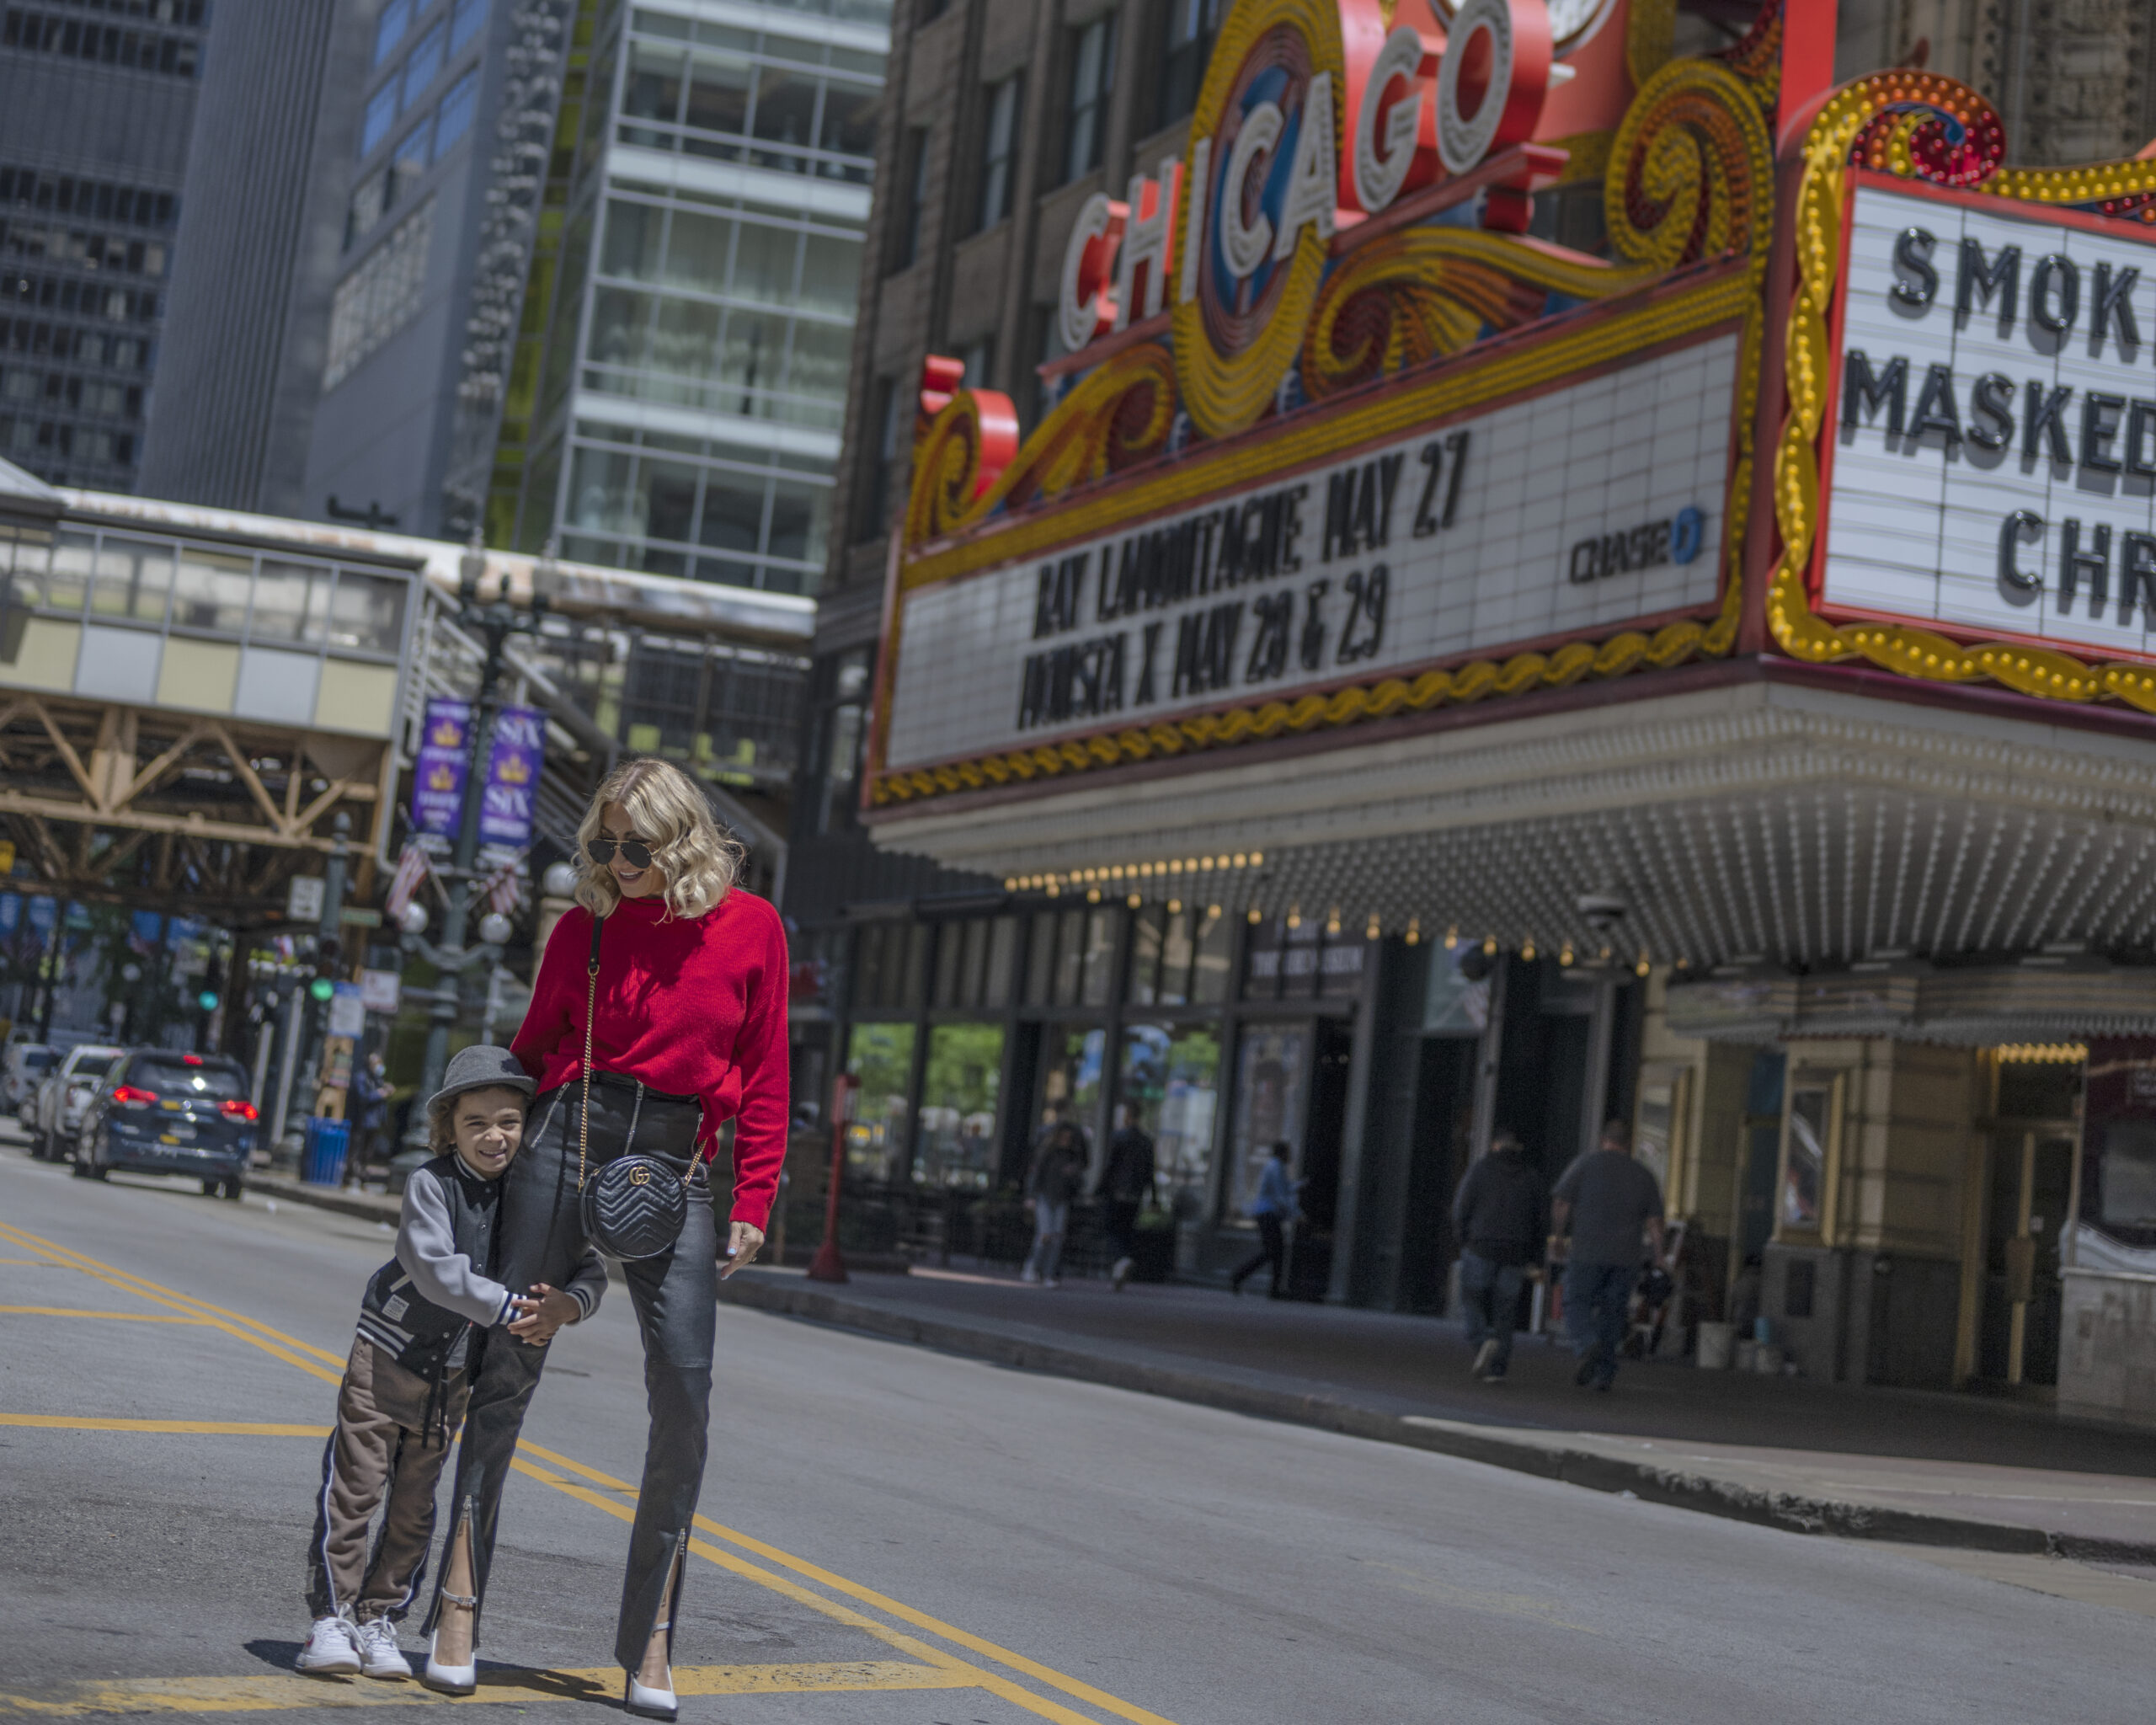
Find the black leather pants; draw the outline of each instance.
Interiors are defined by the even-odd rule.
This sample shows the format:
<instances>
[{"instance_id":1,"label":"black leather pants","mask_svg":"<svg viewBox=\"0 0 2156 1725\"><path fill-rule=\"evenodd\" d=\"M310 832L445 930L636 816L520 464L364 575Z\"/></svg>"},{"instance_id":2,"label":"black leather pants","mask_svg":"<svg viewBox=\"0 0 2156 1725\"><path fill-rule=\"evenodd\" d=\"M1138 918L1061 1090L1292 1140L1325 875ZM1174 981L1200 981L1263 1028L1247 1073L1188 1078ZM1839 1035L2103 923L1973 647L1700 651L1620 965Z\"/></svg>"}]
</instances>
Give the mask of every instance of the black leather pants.
<instances>
[{"instance_id":1,"label":"black leather pants","mask_svg":"<svg viewBox=\"0 0 2156 1725\"><path fill-rule=\"evenodd\" d=\"M705 1465L714 1340L718 1236L706 1172L698 1165L692 1175L687 1216L679 1241L670 1252L622 1265L643 1343L650 1432L621 1602L615 1657L626 1669L639 1666L655 1624L675 1618L666 1585L688 1541ZM561 1287L584 1249L578 1204L578 1124L583 1087L574 1082L538 1098L531 1117L538 1124L504 1177L498 1279L520 1294L538 1281ZM490 1331L476 1371L460 1448L451 1529L469 1523L476 1594L483 1602L504 1485L526 1409L544 1367L547 1349ZM699 1107L603 1083L592 1087L587 1166L633 1151L688 1167L702 1114ZM440 1610L440 1583L426 1626L431 1630Z\"/></svg>"}]
</instances>

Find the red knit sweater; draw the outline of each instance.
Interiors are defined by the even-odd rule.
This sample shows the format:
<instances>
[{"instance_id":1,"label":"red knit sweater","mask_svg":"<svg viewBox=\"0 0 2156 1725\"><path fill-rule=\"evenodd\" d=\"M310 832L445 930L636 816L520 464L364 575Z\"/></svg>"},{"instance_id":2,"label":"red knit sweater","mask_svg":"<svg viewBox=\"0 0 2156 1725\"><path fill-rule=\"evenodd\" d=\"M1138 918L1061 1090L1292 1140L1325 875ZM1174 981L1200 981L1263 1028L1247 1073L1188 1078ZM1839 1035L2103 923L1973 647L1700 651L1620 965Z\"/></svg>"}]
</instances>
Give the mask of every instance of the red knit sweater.
<instances>
[{"instance_id":1,"label":"red knit sweater","mask_svg":"<svg viewBox=\"0 0 2156 1725\"><path fill-rule=\"evenodd\" d=\"M769 902L736 889L712 911L694 920L672 916L659 896L623 900L606 920L593 1033L594 1067L632 1077L662 1092L700 1097L704 1109L700 1146L707 1160L715 1153L719 1124L735 1119L733 1219L765 1227L785 1156L788 1122L787 951L781 918ZM581 1076L591 916L579 905L561 917L548 940L526 1016L510 1047L543 1093Z\"/></svg>"}]
</instances>

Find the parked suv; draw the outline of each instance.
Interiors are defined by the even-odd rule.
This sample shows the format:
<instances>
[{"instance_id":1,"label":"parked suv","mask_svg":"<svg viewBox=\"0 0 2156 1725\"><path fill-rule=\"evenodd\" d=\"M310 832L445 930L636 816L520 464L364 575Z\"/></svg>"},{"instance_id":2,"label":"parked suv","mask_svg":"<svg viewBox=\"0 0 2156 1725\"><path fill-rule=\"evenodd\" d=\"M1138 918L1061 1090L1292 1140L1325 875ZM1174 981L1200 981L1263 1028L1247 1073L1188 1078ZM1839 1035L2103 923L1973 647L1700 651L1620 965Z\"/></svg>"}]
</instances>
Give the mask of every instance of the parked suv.
<instances>
[{"instance_id":1,"label":"parked suv","mask_svg":"<svg viewBox=\"0 0 2156 1725\"><path fill-rule=\"evenodd\" d=\"M38 1083L58 1058L58 1051L48 1044L20 1040L8 1046L3 1066L0 1066L0 1108L16 1114L27 1125L29 1122Z\"/></svg>"},{"instance_id":2,"label":"parked suv","mask_svg":"<svg viewBox=\"0 0 2156 1725\"><path fill-rule=\"evenodd\" d=\"M76 1046L40 1081L36 1097L36 1116L30 1124L33 1156L45 1160L63 1160L70 1151L84 1113L99 1081L125 1051L115 1046L86 1044Z\"/></svg>"},{"instance_id":3,"label":"parked suv","mask_svg":"<svg viewBox=\"0 0 2156 1725\"><path fill-rule=\"evenodd\" d=\"M103 1179L113 1168L198 1178L205 1194L239 1199L255 1136L258 1111L248 1097L247 1074L236 1059L140 1049L126 1055L107 1072L82 1121L72 1160L77 1177Z\"/></svg>"}]
</instances>

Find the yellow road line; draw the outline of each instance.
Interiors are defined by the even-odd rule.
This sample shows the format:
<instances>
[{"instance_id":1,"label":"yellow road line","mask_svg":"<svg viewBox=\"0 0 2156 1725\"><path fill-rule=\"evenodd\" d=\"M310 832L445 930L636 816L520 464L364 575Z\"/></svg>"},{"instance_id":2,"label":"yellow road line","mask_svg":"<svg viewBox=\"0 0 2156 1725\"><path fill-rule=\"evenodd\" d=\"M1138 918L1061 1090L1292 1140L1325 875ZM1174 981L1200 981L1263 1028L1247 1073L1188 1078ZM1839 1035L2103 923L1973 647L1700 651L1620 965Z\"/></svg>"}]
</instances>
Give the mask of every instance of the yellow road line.
<instances>
[{"instance_id":1,"label":"yellow road line","mask_svg":"<svg viewBox=\"0 0 2156 1725\"><path fill-rule=\"evenodd\" d=\"M209 1320L201 1317L167 1313L147 1314L45 1306L0 1305L0 1315L15 1315L84 1318L200 1326L207 1326Z\"/></svg>"},{"instance_id":2,"label":"yellow road line","mask_svg":"<svg viewBox=\"0 0 2156 1725\"><path fill-rule=\"evenodd\" d=\"M696 1528L936 1635L1139 1725L1171 1725L1165 1718L928 1615L699 1514L693 1519ZM606 1488L635 1497L636 1487L526 1440L520 1444L520 1453L536 1456Z\"/></svg>"},{"instance_id":3,"label":"yellow road line","mask_svg":"<svg viewBox=\"0 0 2156 1725\"><path fill-rule=\"evenodd\" d=\"M275 1674L86 1681L37 1695L0 1692L0 1717L264 1712L307 1709L511 1703L525 1706L542 1698L616 1701L621 1690L621 1671L612 1667L552 1671L483 1667L476 1695L452 1699L417 1684ZM945 1690L972 1686L972 1678L905 1661L857 1661L815 1664L686 1667L673 1671L676 1695L688 1696Z\"/></svg>"},{"instance_id":4,"label":"yellow road line","mask_svg":"<svg viewBox=\"0 0 2156 1725\"><path fill-rule=\"evenodd\" d=\"M696 1527L799 1574L1136 1725L1172 1725L1172 1722L820 1567L698 1514ZM966 1686L980 1688L1057 1725L1097 1725L1095 1722L993 1673L915 1640L705 1541L691 1540L690 1550L721 1567L954 1674L968 1674ZM173 1309L209 1316L210 1325L328 1382L341 1383L343 1359L246 1316L155 1284L10 1226L0 1223L0 1236L30 1250L45 1251L91 1275ZM529 1454L634 1502L635 1487L531 1442L522 1441L513 1468L624 1521L633 1521L633 1510L521 1458ZM333 1363L340 1370L329 1372L300 1354Z\"/></svg>"},{"instance_id":5,"label":"yellow road line","mask_svg":"<svg viewBox=\"0 0 2156 1725\"><path fill-rule=\"evenodd\" d=\"M328 1437L331 1427L284 1423L91 1418L0 1413L0 1427L163 1434L191 1434Z\"/></svg>"}]
</instances>

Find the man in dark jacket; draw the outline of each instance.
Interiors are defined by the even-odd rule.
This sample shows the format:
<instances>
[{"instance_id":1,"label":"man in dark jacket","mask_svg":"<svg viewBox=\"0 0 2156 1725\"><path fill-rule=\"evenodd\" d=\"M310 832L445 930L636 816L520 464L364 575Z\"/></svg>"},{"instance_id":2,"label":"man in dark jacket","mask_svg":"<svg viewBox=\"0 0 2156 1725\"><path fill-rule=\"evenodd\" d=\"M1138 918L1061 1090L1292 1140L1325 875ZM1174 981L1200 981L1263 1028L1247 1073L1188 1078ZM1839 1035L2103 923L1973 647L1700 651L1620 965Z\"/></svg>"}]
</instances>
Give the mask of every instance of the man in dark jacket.
<instances>
[{"instance_id":1,"label":"man in dark jacket","mask_svg":"<svg viewBox=\"0 0 2156 1725\"><path fill-rule=\"evenodd\" d=\"M1456 1194L1452 1213L1455 1232L1462 1245L1460 1279L1468 1341L1476 1348L1471 1369L1484 1382L1502 1382L1508 1365L1518 1299L1526 1270L1543 1236L1545 1196L1541 1176L1529 1163L1518 1137L1502 1129L1493 1137L1489 1152L1472 1166Z\"/></svg>"},{"instance_id":2,"label":"man in dark jacket","mask_svg":"<svg viewBox=\"0 0 2156 1725\"><path fill-rule=\"evenodd\" d=\"M1664 1208L1660 1188L1652 1172L1634 1159L1628 1124L1614 1119L1605 1125L1597 1149L1581 1156L1561 1176L1554 1192L1553 1236L1569 1233L1571 1242L1564 1282L1566 1318L1578 1364L1575 1382L1605 1392L1611 1387L1625 1330L1629 1300L1641 1267L1643 1236L1649 1239L1657 1263L1664 1257Z\"/></svg>"},{"instance_id":3,"label":"man in dark jacket","mask_svg":"<svg viewBox=\"0 0 2156 1725\"><path fill-rule=\"evenodd\" d=\"M1104 1204L1104 1223L1115 1258L1111 1278L1115 1290L1121 1291L1134 1266L1137 1220L1144 1204L1154 1195L1156 1175L1155 1140L1131 1119L1128 1107L1119 1104L1116 1112L1117 1128L1111 1139L1097 1192Z\"/></svg>"}]
</instances>

